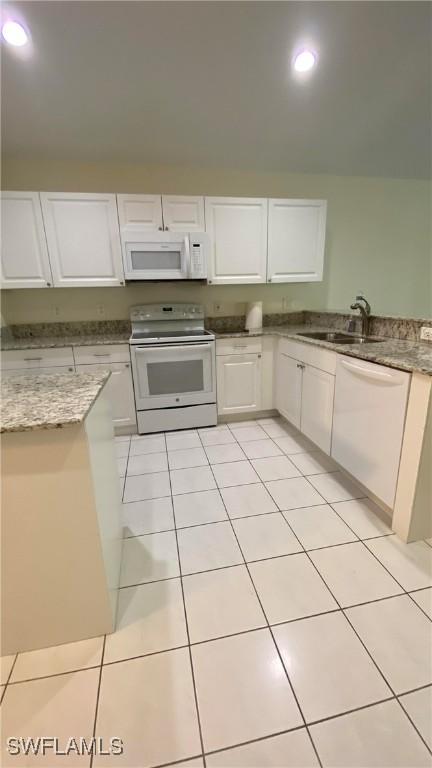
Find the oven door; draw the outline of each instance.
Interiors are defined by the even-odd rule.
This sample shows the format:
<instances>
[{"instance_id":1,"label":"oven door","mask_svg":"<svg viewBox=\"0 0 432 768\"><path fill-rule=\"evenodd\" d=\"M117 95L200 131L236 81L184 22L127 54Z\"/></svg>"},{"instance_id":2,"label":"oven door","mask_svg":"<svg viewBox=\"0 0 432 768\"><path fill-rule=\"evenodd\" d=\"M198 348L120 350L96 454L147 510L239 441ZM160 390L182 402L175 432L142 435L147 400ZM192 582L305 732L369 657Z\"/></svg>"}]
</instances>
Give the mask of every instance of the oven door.
<instances>
[{"instance_id":1,"label":"oven door","mask_svg":"<svg viewBox=\"0 0 432 768\"><path fill-rule=\"evenodd\" d=\"M214 403L216 399L215 374L215 355L214 342L195 342L184 344L166 344L146 346L131 346L131 353L135 393L136 409L140 410Z\"/></svg>"},{"instance_id":2,"label":"oven door","mask_svg":"<svg viewBox=\"0 0 432 768\"><path fill-rule=\"evenodd\" d=\"M187 279L189 270L189 242L188 237L179 235L174 236L170 233L156 233L140 240L135 234L129 235L123 235L123 250L125 280L166 280Z\"/></svg>"}]
</instances>

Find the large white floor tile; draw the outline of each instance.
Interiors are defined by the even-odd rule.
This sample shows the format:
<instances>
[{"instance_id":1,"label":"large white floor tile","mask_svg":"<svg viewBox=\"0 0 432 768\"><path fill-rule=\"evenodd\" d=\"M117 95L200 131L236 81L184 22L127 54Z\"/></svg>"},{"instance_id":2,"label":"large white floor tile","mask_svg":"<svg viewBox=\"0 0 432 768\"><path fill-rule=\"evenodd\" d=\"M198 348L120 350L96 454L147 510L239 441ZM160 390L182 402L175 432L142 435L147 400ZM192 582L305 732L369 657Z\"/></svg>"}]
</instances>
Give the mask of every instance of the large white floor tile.
<instances>
[{"instance_id":1,"label":"large white floor tile","mask_svg":"<svg viewBox=\"0 0 432 768\"><path fill-rule=\"evenodd\" d=\"M126 435L116 435L114 439L116 444L120 443L121 442L125 442L130 443L131 439L135 439L136 436L134 434L133 436L125 434Z\"/></svg>"},{"instance_id":2,"label":"large white floor tile","mask_svg":"<svg viewBox=\"0 0 432 768\"><path fill-rule=\"evenodd\" d=\"M209 751L237 744L301 725L302 720L269 631L265 629L193 646L192 653L201 722L205 749Z\"/></svg>"},{"instance_id":3,"label":"large white floor tile","mask_svg":"<svg viewBox=\"0 0 432 768\"><path fill-rule=\"evenodd\" d=\"M124 541L120 580L120 586L129 586L179 576L179 565L175 532L170 531L125 539Z\"/></svg>"},{"instance_id":4,"label":"large white floor tile","mask_svg":"<svg viewBox=\"0 0 432 768\"><path fill-rule=\"evenodd\" d=\"M248 567L270 624L293 620L337 609L337 604L305 554L297 554L254 563Z\"/></svg>"},{"instance_id":5,"label":"large white floor tile","mask_svg":"<svg viewBox=\"0 0 432 768\"><path fill-rule=\"evenodd\" d=\"M22 653L18 656L9 682L14 682L64 673L97 666L101 663L103 643L103 637L98 637Z\"/></svg>"},{"instance_id":6,"label":"large white floor tile","mask_svg":"<svg viewBox=\"0 0 432 768\"><path fill-rule=\"evenodd\" d=\"M24 755L14 756L6 752L6 738L11 737L37 738L42 736L54 736L58 738L59 746L65 747L71 738L75 738L79 744L80 737L90 741L93 731L99 676L99 669L95 668L31 681L8 686L5 693L1 708L2 732L2 753L0 762L3 767L38 765L48 768L50 766L90 766L89 756L78 756L73 754L62 756L54 754L54 750L47 750L45 755L34 758Z\"/></svg>"},{"instance_id":7,"label":"large white floor tile","mask_svg":"<svg viewBox=\"0 0 432 768\"><path fill-rule=\"evenodd\" d=\"M432 685L420 690L401 696L399 700L405 710L431 749L432 751Z\"/></svg>"},{"instance_id":8,"label":"large white floor tile","mask_svg":"<svg viewBox=\"0 0 432 768\"><path fill-rule=\"evenodd\" d=\"M242 449L238 443L234 443L232 444L227 444L208 446L206 449L208 459L212 465L217 464L245 460L245 455Z\"/></svg>"},{"instance_id":9,"label":"large white floor tile","mask_svg":"<svg viewBox=\"0 0 432 768\"><path fill-rule=\"evenodd\" d=\"M353 482L341 472L333 472L324 474L310 476L310 481L327 502L331 503L364 497L364 492Z\"/></svg>"},{"instance_id":10,"label":"large white floor tile","mask_svg":"<svg viewBox=\"0 0 432 768\"><path fill-rule=\"evenodd\" d=\"M298 430L292 425L282 419L278 419L273 422L269 423L261 423L262 428L264 429L268 436L274 439L279 438L283 438L287 436L299 436Z\"/></svg>"},{"instance_id":11,"label":"large white floor tile","mask_svg":"<svg viewBox=\"0 0 432 768\"><path fill-rule=\"evenodd\" d=\"M323 768L428 768L430 764L430 755L413 727L397 702L392 700L312 726L310 730L322 762Z\"/></svg>"},{"instance_id":12,"label":"large white floor tile","mask_svg":"<svg viewBox=\"0 0 432 768\"><path fill-rule=\"evenodd\" d=\"M135 475L140 475L150 473L165 472L168 468L167 455L165 451L158 453L152 453L130 456L127 467L127 472L128 476Z\"/></svg>"},{"instance_id":13,"label":"large white floor tile","mask_svg":"<svg viewBox=\"0 0 432 768\"><path fill-rule=\"evenodd\" d=\"M368 547L390 572L399 583L408 591L432 586L432 548L422 541L406 544L394 535L365 542Z\"/></svg>"},{"instance_id":14,"label":"large white floor tile","mask_svg":"<svg viewBox=\"0 0 432 768\"><path fill-rule=\"evenodd\" d=\"M304 728L293 731L220 752L208 755L206 759L207 768L258 768L318 768L319 763L307 732Z\"/></svg>"},{"instance_id":15,"label":"large white floor tile","mask_svg":"<svg viewBox=\"0 0 432 768\"><path fill-rule=\"evenodd\" d=\"M367 550L361 542L358 542L309 552L311 558L328 586L342 607L387 597L401 593L401 588L389 574Z\"/></svg>"},{"instance_id":16,"label":"large white floor tile","mask_svg":"<svg viewBox=\"0 0 432 768\"><path fill-rule=\"evenodd\" d=\"M309 453L316 450L316 446L310 440L299 433L292 431L294 433L277 436L273 434L268 435L273 438L275 442L283 452L283 453L288 455L308 452Z\"/></svg>"},{"instance_id":17,"label":"large white floor tile","mask_svg":"<svg viewBox=\"0 0 432 768\"><path fill-rule=\"evenodd\" d=\"M306 507L323 503L323 498L310 484L306 479L302 477L287 479L266 482L266 487L281 510L288 510L302 507Z\"/></svg>"},{"instance_id":18,"label":"large white floor tile","mask_svg":"<svg viewBox=\"0 0 432 768\"><path fill-rule=\"evenodd\" d=\"M219 490L208 490L199 492L182 494L173 497L175 519L177 528L179 528L213 522L227 520L227 515Z\"/></svg>"},{"instance_id":19,"label":"large white floor tile","mask_svg":"<svg viewBox=\"0 0 432 768\"><path fill-rule=\"evenodd\" d=\"M292 461L299 470L306 476L325 473L338 470L338 465L329 456L320 451L315 451L310 453L305 453L293 454Z\"/></svg>"},{"instance_id":20,"label":"large white floor tile","mask_svg":"<svg viewBox=\"0 0 432 768\"><path fill-rule=\"evenodd\" d=\"M125 503L122 506L122 512L123 534L125 538L174 529L174 521L171 497L167 497L151 499L141 501Z\"/></svg>"},{"instance_id":21,"label":"large white floor tile","mask_svg":"<svg viewBox=\"0 0 432 768\"><path fill-rule=\"evenodd\" d=\"M273 631L305 718L309 722L341 713L380 700L392 694L346 619L340 611L277 626Z\"/></svg>"},{"instance_id":22,"label":"large white floor tile","mask_svg":"<svg viewBox=\"0 0 432 768\"><path fill-rule=\"evenodd\" d=\"M106 637L104 664L141 655L170 649L188 644L180 578L162 581L119 590L119 598L116 631Z\"/></svg>"},{"instance_id":23,"label":"large white floor tile","mask_svg":"<svg viewBox=\"0 0 432 768\"><path fill-rule=\"evenodd\" d=\"M315 506L283 512L285 517L306 550L354 541L358 539L331 508L328 504Z\"/></svg>"},{"instance_id":24,"label":"large white floor tile","mask_svg":"<svg viewBox=\"0 0 432 768\"><path fill-rule=\"evenodd\" d=\"M128 461L126 456L122 458L117 458L117 465L118 473L120 477L124 477L126 473L127 461Z\"/></svg>"},{"instance_id":25,"label":"large white floor tile","mask_svg":"<svg viewBox=\"0 0 432 768\"><path fill-rule=\"evenodd\" d=\"M184 577L183 582L186 607L190 637L192 643L219 637L265 626L266 621L245 565L232 567Z\"/></svg>"},{"instance_id":26,"label":"large white floor tile","mask_svg":"<svg viewBox=\"0 0 432 768\"><path fill-rule=\"evenodd\" d=\"M394 691L399 693L432 683L432 624L407 595L352 608L347 611L347 615Z\"/></svg>"},{"instance_id":27,"label":"large white floor tile","mask_svg":"<svg viewBox=\"0 0 432 768\"><path fill-rule=\"evenodd\" d=\"M0 657L0 683L3 684L7 683L10 674L15 658L15 653L10 655Z\"/></svg>"},{"instance_id":28,"label":"large white floor tile","mask_svg":"<svg viewBox=\"0 0 432 768\"><path fill-rule=\"evenodd\" d=\"M197 431L195 429L190 431L184 431L168 433L165 435L167 450L171 451L179 449L184 449L197 447L201 447L201 442Z\"/></svg>"},{"instance_id":29,"label":"large white floor tile","mask_svg":"<svg viewBox=\"0 0 432 768\"><path fill-rule=\"evenodd\" d=\"M221 489L221 494L230 518L244 517L254 515L265 514L277 511L277 506L264 486L260 483L241 486L237 486Z\"/></svg>"},{"instance_id":30,"label":"large white floor tile","mask_svg":"<svg viewBox=\"0 0 432 768\"><path fill-rule=\"evenodd\" d=\"M234 426L230 425L231 431L240 444L250 441L254 440L263 439L267 437L266 432L257 424L254 426Z\"/></svg>"},{"instance_id":31,"label":"large white floor tile","mask_svg":"<svg viewBox=\"0 0 432 768\"><path fill-rule=\"evenodd\" d=\"M410 592L411 596L417 604L432 620L432 588L428 588L415 592Z\"/></svg>"},{"instance_id":32,"label":"large white floor tile","mask_svg":"<svg viewBox=\"0 0 432 768\"><path fill-rule=\"evenodd\" d=\"M377 537L384 535L391 534L390 519L379 508L372 500L365 498L334 503L334 509L357 535L362 539Z\"/></svg>"},{"instance_id":33,"label":"large white floor tile","mask_svg":"<svg viewBox=\"0 0 432 768\"><path fill-rule=\"evenodd\" d=\"M173 495L184 493L189 493L213 489L217 487L211 470L209 466L203 466L186 469L171 470L170 474L172 490Z\"/></svg>"},{"instance_id":34,"label":"large white floor tile","mask_svg":"<svg viewBox=\"0 0 432 768\"><path fill-rule=\"evenodd\" d=\"M235 531L246 561L250 561L276 557L302 551L302 547L290 529L280 512L276 512L266 515L240 518L233 521Z\"/></svg>"},{"instance_id":35,"label":"large white floor tile","mask_svg":"<svg viewBox=\"0 0 432 768\"><path fill-rule=\"evenodd\" d=\"M128 502L157 498L170 495L171 490L168 472L160 472L134 476L128 476L126 479L123 501Z\"/></svg>"},{"instance_id":36,"label":"large white floor tile","mask_svg":"<svg viewBox=\"0 0 432 768\"><path fill-rule=\"evenodd\" d=\"M232 462L214 465L213 470L218 487L223 488L232 486L248 484L258 482L259 478L249 461L235 461L237 462Z\"/></svg>"},{"instance_id":37,"label":"large white floor tile","mask_svg":"<svg viewBox=\"0 0 432 768\"><path fill-rule=\"evenodd\" d=\"M283 455L282 452L274 442L274 441L268 438L243 443L242 447L244 452L249 459L255 459Z\"/></svg>"},{"instance_id":38,"label":"large white floor tile","mask_svg":"<svg viewBox=\"0 0 432 768\"><path fill-rule=\"evenodd\" d=\"M233 444L236 442L235 438L228 427L217 427L207 430L200 430L200 438L203 445L205 447L216 445Z\"/></svg>"},{"instance_id":39,"label":"large white floor tile","mask_svg":"<svg viewBox=\"0 0 432 768\"><path fill-rule=\"evenodd\" d=\"M182 574L193 573L243 563L243 559L229 521L181 529L178 532L178 541Z\"/></svg>"},{"instance_id":40,"label":"large white floor tile","mask_svg":"<svg viewBox=\"0 0 432 768\"><path fill-rule=\"evenodd\" d=\"M209 463L202 447L196 447L194 448L189 448L170 451L168 453L169 468L172 470L178 469L182 469L207 465Z\"/></svg>"},{"instance_id":41,"label":"large white floor tile","mask_svg":"<svg viewBox=\"0 0 432 768\"><path fill-rule=\"evenodd\" d=\"M163 434L161 435L141 436L132 439L130 447L130 456L162 452L166 450L165 438Z\"/></svg>"},{"instance_id":42,"label":"large white floor tile","mask_svg":"<svg viewBox=\"0 0 432 768\"><path fill-rule=\"evenodd\" d=\"M269 481L301 476L300 472L286 456L277 456L275 457L271 457L255 459L251 461L252 465L258 474L262 481Z\"/></svg>"},{"instance_id":43,"label":"large white floor tile","mask_svg":"<svg viewBox=\"0 0 432 768\"><path fill-rule=\"evenodd\" d=\"M102 675L96 731L107 743L113 734L120 734L125 746L123 755L110 759L96 758L93 765L147 766L154 766L188 758L201 753L201 748L188 649L185 648L105 666Z\"/></svg>"}]
</instances>

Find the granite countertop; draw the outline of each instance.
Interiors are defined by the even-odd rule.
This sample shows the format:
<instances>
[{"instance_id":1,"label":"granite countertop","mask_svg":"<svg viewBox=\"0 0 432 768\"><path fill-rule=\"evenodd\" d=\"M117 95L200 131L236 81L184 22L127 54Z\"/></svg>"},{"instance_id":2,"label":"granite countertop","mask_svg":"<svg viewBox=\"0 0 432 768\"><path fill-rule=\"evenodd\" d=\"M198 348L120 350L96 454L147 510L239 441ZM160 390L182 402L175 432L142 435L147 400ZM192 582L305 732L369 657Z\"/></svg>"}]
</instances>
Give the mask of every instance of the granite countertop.
<instances>
[{"instance_id":1,"label":"granite countertop","mask_svg":"<svg viewBox=\"0 0 432 768\"><path fill-rule=\"evenodd\" d=\"M1 340L1 349L2 351L44 348L86 346L110 344L128 344L130 337L130 332L125 333L107 334L80 334L68 336L32 336L17 338L13 337L7 338Z\"/></svg>"},{"instance_id":2,"label":"granite countertop","mask_svg":"<svg viewBox=\"0 0 432 768\"><path fill-rule=\"evenodd\" d=\"M1 380L1 390L2 402L0 432L17 432L59 428L82 423L110 375L109 371L94 373L31 374L6 377Z\"/></svg>"},{"instance_id":3,"label":"granite countertop","mask_svg":"<svg viewBox=\"0 0 432 768\"><path fill-rule=\"evenodd\" d=\"M332 350L341 354L411 372L419 372L432 376L432 344L427 342L418 342L387 338L382 338L377 343L353 345L349 344L336 344L326 341L307 338L300 334L306 332L335 332L336 328L309 325L267 326L260 330L251 332L245 331L216 333L216 338L231 338L250 337L266 335L274 335L289 338L304 343L310 344Z\"/></svg>"}]
</instances>

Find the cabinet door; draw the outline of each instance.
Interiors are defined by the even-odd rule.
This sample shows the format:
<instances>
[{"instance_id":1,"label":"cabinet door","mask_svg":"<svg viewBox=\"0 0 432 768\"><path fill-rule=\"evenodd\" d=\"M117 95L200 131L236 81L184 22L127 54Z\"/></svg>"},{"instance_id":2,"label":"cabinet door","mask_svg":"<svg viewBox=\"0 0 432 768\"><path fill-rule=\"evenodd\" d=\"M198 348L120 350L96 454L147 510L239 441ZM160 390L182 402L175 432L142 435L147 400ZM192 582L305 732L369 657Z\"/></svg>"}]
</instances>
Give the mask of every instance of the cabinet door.
<instances>
[{"instance_id":1,"label":"cabinet door","mask_svg":"<svg viewBox=\"0 0 432 768\"><path fill-rule=\"evenodd\" d=\"M141 230L154 230L163 229L162 206L162 200L160 195L118 194L117 199L118 212L120 227L135 228Z\"/></svg>"},{"instance_id":2,"label":"cabinet door","mask_svg":"<svg viewBox=\"0 0 432 768\"><path fill-rule=\"evenodd\" d=\"M267 200L255 198L234 198L212 197L205 199L205 210L206 230L209 234L210 244L208 272L209 272L209 283L224 284L262 283L266 281L267 241Z\"/></svg>"},{"instance_id":3,"label":"cabinet door","mask_svg":"<svg viewBox=\"0 0 432 768\"><path fill-rule=\"evenodd\" d=\"M228 414L255 411L261 410L261 356L257 354L246 354L242 355L217 356L217 406L219 414Z\"/></svg>"},{"instance_id":4,"label":"cabinet door","mask_svg":"<svg viewBox=\"0 0 432 768\"><path fill-rule=\"evenodd\" d=\"M299 429L300 425L302 392L302 364L280 351L277 353L276 368L275 397L277 410L292 424Z\"/></svg>"},{"instance_id":5,"label":"cabinet door","mask_svg":"<svg viewBox=\"0 0 432 768\"><path fill-rule=\"evenodd\" d=\"M308 365L306 365L303 372L301 420L301 431L326 453L330 454L331 446L335 376Z\"/></svg>"},{"instance_id":6,"label":"cabinet door","mask_svg":"<svg viewBox=\"0 0 432 768\"><path fill-rule=\"evenodd\" d=\"M52 282L52 278L44 229L39 194L35 192L2 192L1 199L2 243L1 256L1 288L24 288L49 287Z\"/></svg>"},{"instance_id":7,"label":"cabinet door","mask_svg":"<svg viewBox=\"0 0 432 768\"><path fill-rule=\"evenodd\" d=\"M321 281L323 276L326 216L326 201L320 200L294 200L271 199L269 203L268 257L267 276L268 282L298 282Z\"/></svg>"},{"instance_id":8,"label":"cabinet door","mask_svg":"<svg viewBox=\"0 0 432 768\"><path fill-rule=\"evenodd\" d=\"M107 393L111 403L114 428L127 427L132 427L136 425L136 413L130 363L111 363L109 364L81 364L76 366L76 372L86 373L103 370L107 370L111 371L111 375L107 383Z\"/></svg>"},{"instance_id":9,"label":"cabinet door","mask_svg":"<svg viewBox=\"0 0 432 768\"><path fill-rule=\"evenodd\" d=\"M114 286L123 284L123 273L117 212L115 195L68 193L41 193L42 208L54 285L60 287Z\"/></svg>"},{"instance_id":10,"label":"cabinet door","mask_svg":"<svg viewBox=\"0 0 432 768\"><path fill-rule=\"evenodd\" d=\"M204 197L176 196L162 196L163 220L165 230L182 232L205 231L204 204Z\"/></svg>"}]
</instances>

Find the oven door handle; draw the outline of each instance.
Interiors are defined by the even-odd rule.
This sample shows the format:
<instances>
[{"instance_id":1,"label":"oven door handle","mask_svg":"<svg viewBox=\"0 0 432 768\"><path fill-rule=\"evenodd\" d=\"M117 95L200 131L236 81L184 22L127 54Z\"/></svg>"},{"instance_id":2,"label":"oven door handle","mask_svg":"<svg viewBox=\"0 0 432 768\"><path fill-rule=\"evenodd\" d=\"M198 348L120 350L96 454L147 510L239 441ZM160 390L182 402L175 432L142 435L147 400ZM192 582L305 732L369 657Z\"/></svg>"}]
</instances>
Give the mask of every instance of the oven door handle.
<instances>
[{"instance_id":1,"label":"oven door handle","mask_svg":"<svg viewBox=\"0 0 432 768\"><path fill-rule=\"evenodd\" d=\"M184 345L180 343L178 344L154 345L144 346L146 347L134 346L133 348L136 353L142 353L151 351L156 350L161 350L176 349L180 351L187 350L192 350L198 348L211 348L211 342L197 342L192 344L186 344Z\"/></svg>"}]
</instances>

